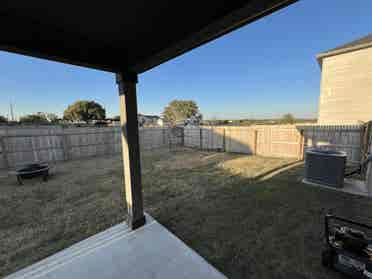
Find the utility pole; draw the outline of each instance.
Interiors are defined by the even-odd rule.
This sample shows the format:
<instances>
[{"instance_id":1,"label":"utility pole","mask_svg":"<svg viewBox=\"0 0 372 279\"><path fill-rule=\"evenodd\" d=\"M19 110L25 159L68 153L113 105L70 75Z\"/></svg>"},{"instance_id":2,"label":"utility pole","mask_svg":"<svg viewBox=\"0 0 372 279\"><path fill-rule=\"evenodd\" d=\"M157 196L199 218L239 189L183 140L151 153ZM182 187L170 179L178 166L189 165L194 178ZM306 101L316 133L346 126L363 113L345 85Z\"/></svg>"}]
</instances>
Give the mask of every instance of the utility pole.
<instances>
[{"instance_id":1,"label":"utility pole","mask_svg":"<svg viewBox=\"0 0 372 279\"><path fill-rule=\"evenodd\" d=\"M14 120L15 122L14 116L13 105L14 104L10 103L10 114L12 123Z\"/></svg>"}]
</instances>

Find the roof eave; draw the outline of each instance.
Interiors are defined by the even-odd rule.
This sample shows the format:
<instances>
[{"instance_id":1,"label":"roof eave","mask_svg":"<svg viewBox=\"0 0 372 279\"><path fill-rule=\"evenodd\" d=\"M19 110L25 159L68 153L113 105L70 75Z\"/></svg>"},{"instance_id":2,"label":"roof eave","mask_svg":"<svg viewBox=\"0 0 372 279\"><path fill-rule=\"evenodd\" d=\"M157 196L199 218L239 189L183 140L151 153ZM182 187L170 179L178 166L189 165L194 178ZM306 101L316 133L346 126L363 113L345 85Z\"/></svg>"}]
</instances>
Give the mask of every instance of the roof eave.
<instances>
[{"instance_id":1,"label":"roof eave","mask_svg":"<svg viewBox=\"0 0 372 279\"><path fill-rule=\"evenodd\" d=\"M212 21L199 31L193 32L189 35L166 46L161 50L142 58L137 61L129 62L124 51L122 52L114 46L101 46L97 43L99 38L88 38L84 37L79 34L50 26L43 25L38 21L26 21L22 18L16 18L19 24L10 29L6 27L7 23L12 21L16 16L5 14L0 16L0 26L5 26L0 30L4 32L0 41L0 50L76 65L115 73L124 72L134 72L140 74L153 68L184 53L204 44L224 35L246 24L250 23L298 1L299 0L272 0L257 6L252 5L250 1L241 8L235 10L216 20ZM20 30L25 24L32 25L31 32L29 32L26 39L15 36L18 27ZM78 42L84 42L83 46L88 45L96 47L89 49L84 49L84 52L74 45L64 44L65 39ZM44 35L45 33L55 34L50 38ZM32 41L32 45L26 45ZM106 57L106 53L112 54ZM62 44L63 48L59 47Z\"/></svg>"},{"instance_id":2,"label":"roof eave","mask_svg":"<svg viewBox=\"0 0 372 279\"><path fill-rule=\"evenodd\" d=\"M255 21L272 13L299 1L297 0L284 0L279 3L263 11L258 12L252 16L246 17L252 7L248 4L242 8L227 15L221 19L214 22L205 27L201 30L193 34L187 38L178 42L175 44L155 54L149 59L138 64L133 67L133 70L139 73L144 72L163 63L187 52L195 48L211 41L254 21Z\"/></svg>"},{"instance_id":3,"label":"roof eave","mask_svg":"<svg viewBox=\"0 0 372 279\"><path fill-rule=\"evenodd\" d=\"M350 52L368 48L371 47L372 47L372 42L367 43L355 46L344 48L326 52L320 53L316 55L316 58L320 66L321 68L323 59L329 57L338 55Z\"/></svg>"}]
</instances>

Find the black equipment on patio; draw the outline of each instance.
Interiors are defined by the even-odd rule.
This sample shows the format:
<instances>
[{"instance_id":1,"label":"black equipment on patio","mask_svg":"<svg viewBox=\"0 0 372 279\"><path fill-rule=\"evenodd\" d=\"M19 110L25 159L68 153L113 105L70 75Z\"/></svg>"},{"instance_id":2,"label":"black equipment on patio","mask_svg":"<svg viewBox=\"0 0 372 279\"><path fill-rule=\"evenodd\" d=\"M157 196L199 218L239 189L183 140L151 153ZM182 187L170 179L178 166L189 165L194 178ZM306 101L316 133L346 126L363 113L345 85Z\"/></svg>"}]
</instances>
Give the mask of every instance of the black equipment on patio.
<instances>
[{"instance_id":1,"label":"black equipment on patio","mask_svg":"<svg viewBox=\"0 0 372 279\"><path fill-rule=\"evenodd\" d=\"M367 237L365 231L372 231L372 226L356 222L348 219L327 214L325 217L325 229L326 247L322 253L322 264L326 267L332 268L345 274L352 278L372 278L372 240ZM338 224L333 221L342 223L343 225ZM360 230L359 228L363 229L364 231Z\"/></svg>"}]
</instances>

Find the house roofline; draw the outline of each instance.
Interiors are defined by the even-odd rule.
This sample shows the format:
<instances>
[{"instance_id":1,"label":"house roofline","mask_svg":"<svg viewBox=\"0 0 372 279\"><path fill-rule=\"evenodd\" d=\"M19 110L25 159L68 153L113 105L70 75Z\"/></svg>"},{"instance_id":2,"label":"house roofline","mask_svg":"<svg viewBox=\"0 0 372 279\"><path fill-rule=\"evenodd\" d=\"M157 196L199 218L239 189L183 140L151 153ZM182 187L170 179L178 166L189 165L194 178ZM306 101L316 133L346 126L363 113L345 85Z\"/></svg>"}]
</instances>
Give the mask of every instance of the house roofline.
<instances>
[{"instance_id":1,"label":"house roofline","mask_svg":"<svg viewBox=\"0 0 372 279\"><path fill-rule=\"evenodd\" d=\"M371 47L372 47L372 42L368 42L368 43L361 44L354 46L344 48L331 51L328 51L320 53L316 55L316 58L318 62L320 67L322 68L322 63L323 59L329 57L350 52L368 48Z\"/></svg>"}]
</instances>

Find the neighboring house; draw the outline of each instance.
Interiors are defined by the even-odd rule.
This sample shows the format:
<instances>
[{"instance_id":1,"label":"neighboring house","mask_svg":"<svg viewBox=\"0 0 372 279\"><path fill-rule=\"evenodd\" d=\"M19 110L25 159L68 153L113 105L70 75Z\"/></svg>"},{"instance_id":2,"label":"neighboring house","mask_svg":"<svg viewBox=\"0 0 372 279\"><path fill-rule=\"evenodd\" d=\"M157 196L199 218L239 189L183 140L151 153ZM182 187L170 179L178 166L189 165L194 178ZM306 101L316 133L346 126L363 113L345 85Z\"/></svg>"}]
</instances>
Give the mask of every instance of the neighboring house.
<instances>
[{"instance_id":1,"label":"neighboring house","mask_svg":"<svg viewBox=\"0 0 372 279\"><path fill-rule=\"evenodd\" d=\"M157 121L157 125L160 127L162 127L166 124L165 123L163 118L159 118Z\"/></svg>"},{"instance_id":2,"label":"neighboring house","mask_svg":"<svg viewBox=\"0 0 372 279\"><path fill-rule=\"evenodd\" d=\"M163 126L164 123L160 117L156 115L148 115L138 114L138 122L140 127L156 127Z\"/></svg>"},{"instance_id":3,"label":"neighboring house","mask_svg":"<svg viewBox=\"0 0 372 279\"><path fill-rule=\"evenodd\" d=\"M139 127L163 127L165 124L162 118L158 116L154 115L148 115L138 114L138 123ZM113 118L107 118L106 120L108 125L113 126L120 126L120 119L118 115L117 117Z\"/></svg>"},{"instance_id":4,"label":"neighboring house","mask_svg":"<svg viewBox=\"0 0 372 279\"><path fill-rule=\"evenodd\" d=\"M372 119L372 34L365 37L317 55L317 59L321 68L321 89L319 103L318 124L354 124L366 122Z\"/></svg>"}]
</instances>

